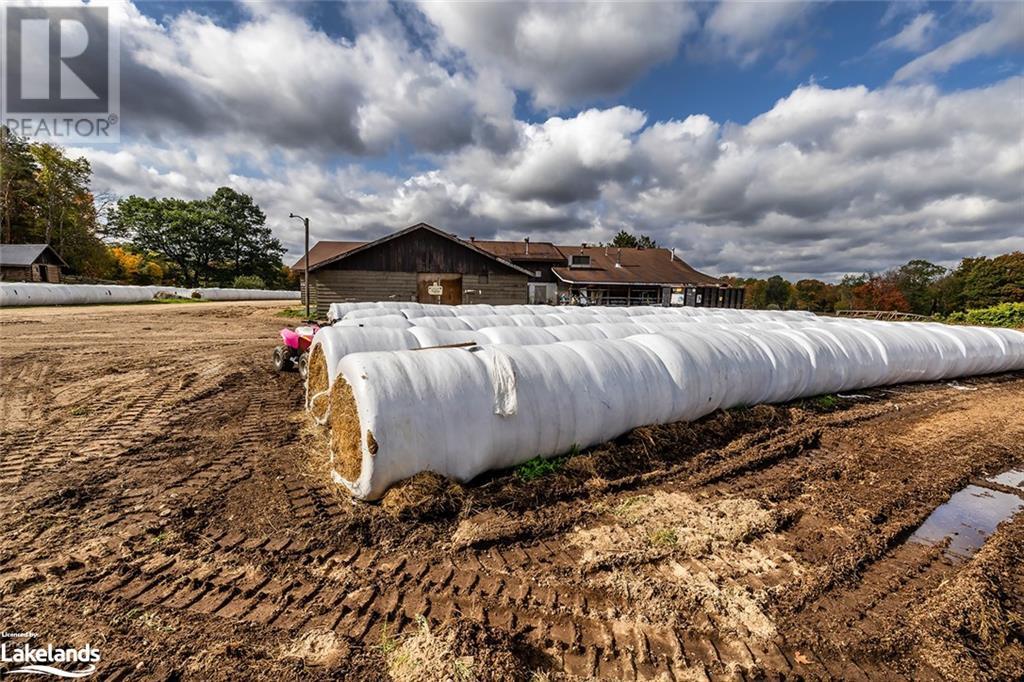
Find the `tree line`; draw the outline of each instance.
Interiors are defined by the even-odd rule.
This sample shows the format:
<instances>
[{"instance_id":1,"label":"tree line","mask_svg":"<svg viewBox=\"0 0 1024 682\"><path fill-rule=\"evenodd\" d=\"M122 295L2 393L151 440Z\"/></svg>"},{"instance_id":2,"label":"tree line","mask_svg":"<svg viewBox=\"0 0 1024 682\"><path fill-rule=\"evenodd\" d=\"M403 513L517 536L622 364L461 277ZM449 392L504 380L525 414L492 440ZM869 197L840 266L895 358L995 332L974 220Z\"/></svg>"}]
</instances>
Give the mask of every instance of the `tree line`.
<instances>
[{"instance_id":1,"label":"tree line","mask_svg":"<svg viewBox=\"0 0 1024 682\"><path fill-rule=\"evenodd\" d=\"M29 142L0 125L0 242L5 243L49 243L68 263L72 273L86 279L138 284L241 286L253 288L294 286L297 281L281 261L286 250L266 225L266 216L250 196L222 186L209 197L194 200L130 196L115 201L112 197L97 197L90 191L91 167L85 158L71 158L62 148L50 144Z\"/></svg>"},{"instance_id":2,"label":"tree line","mask_svg":"<svg viewBox=\"0 0 1024 682\"><path fill-rule=\"evenodd\" d=\"M908 312L923 315L946 315L959 311L991 307L998 304L1024 302L1024 253L1019 251L992 257L964 258L955 268L949 269L925 260L917 259L882 273L847 274L838 283L828 283L813 278L791 282L778 275L766 279L750 278L725 278L732 285L746 287L745 307L760 309L796 309L827 313L842 310L876 310Z\"/></svg>"}]
</instances>

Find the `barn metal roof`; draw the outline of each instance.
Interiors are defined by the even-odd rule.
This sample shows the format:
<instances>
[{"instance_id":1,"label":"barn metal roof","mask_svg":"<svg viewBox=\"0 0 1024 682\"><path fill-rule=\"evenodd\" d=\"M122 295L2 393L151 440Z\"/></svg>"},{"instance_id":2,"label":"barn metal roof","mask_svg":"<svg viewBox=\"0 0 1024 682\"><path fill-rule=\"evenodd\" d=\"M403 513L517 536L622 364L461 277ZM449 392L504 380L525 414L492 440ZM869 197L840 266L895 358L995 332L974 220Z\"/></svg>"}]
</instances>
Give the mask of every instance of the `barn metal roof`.
<instances>
[{"instance_id":1,"label":"barn metal roof","mask_svg":"<svg viewBox=\"0 0 1024 682\"><path fill-rule=\"evenodd\" d=\"M0 266L25 267L32 265L47 249L64 267L68 265L52 247L45 244L6 244L0 245Z\"/></svg>"},{"instance_id":2,"label":"barn metal roof","mask_svg":"<svg viewBox=\"0 0 1024 682\"><path fill-rule=\"evenodd\" d=\"M580 254L590 256L590 265L585 267L555 267L551 269L559 279L568 283L581 284L658 285L662 286L707 285L713 286L721 284L720 280L696 270L680 259L671 250L659 248L584 247L580 245L561 245L557 248L564 254L567 262L570 256Z\"/></svg>"}]
</instances>

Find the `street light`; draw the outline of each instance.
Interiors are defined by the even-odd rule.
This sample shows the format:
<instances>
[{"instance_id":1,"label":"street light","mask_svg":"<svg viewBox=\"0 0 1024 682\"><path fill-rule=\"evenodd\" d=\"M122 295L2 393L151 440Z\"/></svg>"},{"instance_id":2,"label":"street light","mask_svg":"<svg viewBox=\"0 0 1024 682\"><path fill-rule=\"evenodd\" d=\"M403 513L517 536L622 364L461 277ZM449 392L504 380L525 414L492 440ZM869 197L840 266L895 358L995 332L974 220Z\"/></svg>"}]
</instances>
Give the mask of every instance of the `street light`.
<instances>
[{"instance_id":1,"label":"street light","mask_svg":"<svg viewBox=\"0 0 1024 682\"><path fill-rule=\"evenodd\" d=\"M305 234L304 271L304 282L303 284L306 320L310 320L310 305L309 282L309 219L290 212L289 218L297 218L303 221Z\"/></svg>"}]
</instances>

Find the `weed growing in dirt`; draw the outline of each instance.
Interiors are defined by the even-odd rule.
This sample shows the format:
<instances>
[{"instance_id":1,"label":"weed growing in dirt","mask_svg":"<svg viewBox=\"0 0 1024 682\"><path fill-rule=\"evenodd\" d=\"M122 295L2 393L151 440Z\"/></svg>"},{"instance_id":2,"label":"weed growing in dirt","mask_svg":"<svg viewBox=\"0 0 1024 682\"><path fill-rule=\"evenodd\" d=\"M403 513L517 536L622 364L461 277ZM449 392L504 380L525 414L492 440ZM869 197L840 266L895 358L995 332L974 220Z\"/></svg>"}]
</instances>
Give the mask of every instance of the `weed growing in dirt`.
<instances>
[{"instance_id":1,"label":"weed growing in dirt","mask_svg":"<svg viewBox=\"0 0 1024 682\"><path fill-rule=\"evenodd\" d=\"M90 414L92 410L91 406L85 405L74 406L70 411L71 416L84 416Z\"/></svg>"},{"instance_id":2,"label":"weed growing in dirt","mask_svg":"<svg viewBox=\"0 0 1024 682\"><path fill-rule=\"evenodd\" d=\"M398 647L399 643L397 639L393 634L389 633L389 622L386 618L382 628L380 640L378 647L379 651L386 657L394 653Z\"/></svg>"},{"instance_id":3,"label":"weed growing in dirt","mask_svg":"<svg viewBox=\"0 0 1024 682\"><path fill-rule=\"evenodd\" d=\"M813 401L818 408L825 410L831 410L836 408L839 404L839 399L834 395L829 394L817 397Z\"/></svg>"},{"instance_id":4,"label":"weed growing in dirt","mask_svg":"<svg viewBox=\"0 0 1024 682\"><path fill-rule=\"evenodd\" d=\"M557 471L563 467L568 456L546 459L536 457L516 467L515 474L522 481L527 482L535 480Z\"/></svg>"},{"instance_id":5,"label":"weed growing in dirt","mask_svg":"<svg viewBox=\"0 0 1024 682\"><path fill-rule=\"evenodd\" d=\"M306 318L305 308L301 306L297 306L295 307L288 307L274 314L277 317L288 318L301 320Z\"/></svg>"},{"instance_id":6,"label":"weed growing in dirt","mask_svg":"<svg viewBox=\"0 0 1024 682\"><path fill-rule=\"evenodd\" d=\"M649 496L643 495L635 495L624 499L612 510L612 514L617 517L624 518L632 518L640 506Z\"/></svg>"},{"instance_id":7,"label":"weed growing in dirt","mask_svg":"<svg viewBox=\"0 0 1024 682\"><path fill-rule=\"evenodd\" d=\"M663 528L653 531L648 534L648 539L651 544L656 547L669 547L677 545L679 540L678 535L674 529L670 528Z\"/></svg>"}]
</instances>

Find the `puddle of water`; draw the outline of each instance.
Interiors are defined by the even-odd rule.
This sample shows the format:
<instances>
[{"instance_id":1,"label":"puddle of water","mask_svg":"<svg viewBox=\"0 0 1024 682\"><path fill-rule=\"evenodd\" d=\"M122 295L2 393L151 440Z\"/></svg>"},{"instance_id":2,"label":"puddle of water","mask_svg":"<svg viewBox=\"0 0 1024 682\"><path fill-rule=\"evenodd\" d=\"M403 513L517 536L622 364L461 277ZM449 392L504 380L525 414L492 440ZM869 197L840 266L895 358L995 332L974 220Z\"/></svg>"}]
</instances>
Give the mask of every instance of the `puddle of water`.
<instances>
[{"instance_id":1,"label":"puddle of water","mask_svg":"<svg viewBox=\"0 0 1024 682\"><path fill-rule=\"evenodd\" d=\"M1024 497L973 485L969 485L956 493L945 503L936 508L909 540L926 544L937 544L950 538L946 554L954 559L961 560L968 559L978 551L1000 523L1024 507Z\"/></svg>"},{"instance_id":2,"label":"puddle of water","mask_svg":"<svg viewBox=\"0 0 1024 682\"><path fill-rule=\"evenodd\" d=\"M1024 489L1024 469L1016 468L987 478L986 480L995 483L1010 487Z\"/></svg>"}]
</instances>

